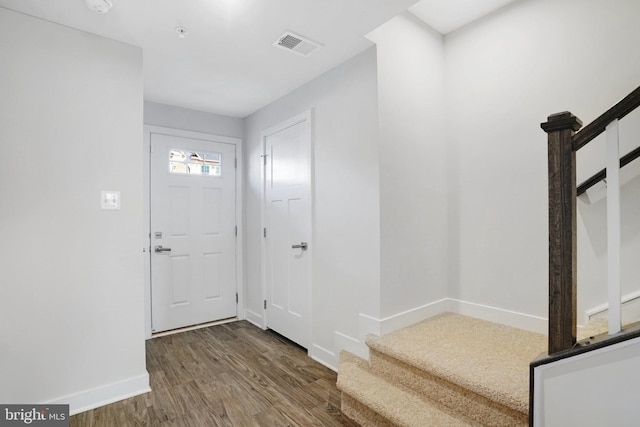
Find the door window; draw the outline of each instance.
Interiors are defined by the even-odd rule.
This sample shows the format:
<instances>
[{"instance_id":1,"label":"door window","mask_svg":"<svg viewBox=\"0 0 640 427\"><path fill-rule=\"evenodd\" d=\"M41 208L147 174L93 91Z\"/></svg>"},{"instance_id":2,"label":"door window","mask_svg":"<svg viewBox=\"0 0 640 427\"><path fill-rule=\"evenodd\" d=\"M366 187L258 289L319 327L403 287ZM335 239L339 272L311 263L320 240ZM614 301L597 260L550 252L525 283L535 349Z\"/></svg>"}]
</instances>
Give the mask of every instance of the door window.
<instances>
[{"instance_id":1,"label":"door window","mask_svg":"<svg viewBox=\"0 0 640 427\"><path fill-rule=\"evenodd\" d=\"M221 177L222 155L218 153L211 153L181 150L177 149L169 149L169 172L173 174L182 174L204 176L208 176Z\"/></svg>"}]
</instances>

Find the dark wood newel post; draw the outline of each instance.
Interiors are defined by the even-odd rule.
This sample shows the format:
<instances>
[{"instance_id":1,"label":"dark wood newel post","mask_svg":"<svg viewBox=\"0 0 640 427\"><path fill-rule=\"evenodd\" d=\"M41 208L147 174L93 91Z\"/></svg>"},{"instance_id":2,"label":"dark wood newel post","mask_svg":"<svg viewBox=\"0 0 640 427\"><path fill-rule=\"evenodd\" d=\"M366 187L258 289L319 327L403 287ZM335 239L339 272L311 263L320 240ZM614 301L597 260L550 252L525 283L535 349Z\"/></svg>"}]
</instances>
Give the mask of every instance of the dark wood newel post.
<instances>
[{"instance_id":1,"label":"dark wood newel post","mask_svg":"<svg viewBox=\"0 0 640 427\"><path fill-rule=\"evenodd\" d=\"M572 137L582 126L582 122L568 111L549 116L547 122L541 124L542 129L548 134L548 186L549 210L549 355L570 348L576 343L577 244L576 227L576 156L572 146Z\"/></svg>"}]
</instances>

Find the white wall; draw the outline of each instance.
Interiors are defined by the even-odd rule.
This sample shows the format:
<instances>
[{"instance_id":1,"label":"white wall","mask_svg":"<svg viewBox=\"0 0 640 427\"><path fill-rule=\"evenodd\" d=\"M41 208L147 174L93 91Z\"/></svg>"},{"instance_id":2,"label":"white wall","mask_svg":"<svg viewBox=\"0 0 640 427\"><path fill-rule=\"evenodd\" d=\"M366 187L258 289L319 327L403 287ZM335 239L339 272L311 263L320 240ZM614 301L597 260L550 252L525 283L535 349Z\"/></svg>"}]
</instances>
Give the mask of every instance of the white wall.
<instances>
[{"instance_id":1,"label":"white wall","mask_svg":"<svg viewBox=\"0 0 640 427\"><path fill-rule=\"evenodd\" d=\"M71 412L148 390L143 330L142 217L142 54L139 49L0 8L0 25L5 33L0 42L0 139L2 158L0 173L0 260L2 273L0 307L0 401L6 403L71 403ZM100 190L120 190L122 207L119 211L100 211Z\"/></svg>"},{"instance_id":2,"label":"white wall","mask_svg":"<svg viewBox=\"0 0 640 427\"><path fill-rule=\"evenodd\" d=\"M423 306L447 296L448 231L447 214L447 190L444 124L444 63L442 36L409 13L395 17L366 36L376 43L377 51L379 112L381 267L381 317L387 317Z\"/></svg>"},{"instance_id":3,"label":"white wall","mask_svg":"<svg viewBox=\"0 0 640 427\"><path fill-rule=\"evenodd\" d=\"M569 0L530 0L517 2L490 16L445 37L448 158L450 190L450 293L454 298L539 316L547 316L548 261L547 256L547 174L546 135L538 126L552 113L569 110L588 123L640 84L640 56L635 54L640 43L640 27L637 23L640 5L636 0L593 1ZM594 206L586 207L579 202L579 311L607 300L602 280L604 264L601 235L604 219L602 210L594 214ZM640 251L640 213L638 203L623 202L623 216L629 223L622 229L635 230L634 237L625 236L624 258ZM604 160L596 159L592 153L579 153L582 177L604 165ZM633 279L637 290L640 276L640 263L627 263L622 272L626 281Z\"/></svg>"},{"instance_id":4,"label":"white wall","mask_svg":"<svg viewBox=\"0 0 640 427\"><path fill-rule=\"evenodd\" d=\"M359 312L377 316L379 311L379 169L377 125L376 64L375 48L371 48L320 77L246 118L245 125L245 143L246 186L245 191L247 318L255 322L261 322L263 298L260 271L260 249L262 234L260 215L261 187L261 146L260 135L263 130L307 110L312 109L312 139L314 166L313 235L313 326L311 355L332 366L337 366L336 331L357 339L359 332Z\"/></svg>"},{"instance_id":5,"label":"white wall","mask_svg":"<svg viewBox=\"0 0 640 427\"><path fill-rule=\"evenodd\" d=\"M144 103L144 124L200 132L215 135L239 138L243 138L243 127L244 123L243 119L194 110L163 104L146 101Z\"/></svg>"}]
</instances>

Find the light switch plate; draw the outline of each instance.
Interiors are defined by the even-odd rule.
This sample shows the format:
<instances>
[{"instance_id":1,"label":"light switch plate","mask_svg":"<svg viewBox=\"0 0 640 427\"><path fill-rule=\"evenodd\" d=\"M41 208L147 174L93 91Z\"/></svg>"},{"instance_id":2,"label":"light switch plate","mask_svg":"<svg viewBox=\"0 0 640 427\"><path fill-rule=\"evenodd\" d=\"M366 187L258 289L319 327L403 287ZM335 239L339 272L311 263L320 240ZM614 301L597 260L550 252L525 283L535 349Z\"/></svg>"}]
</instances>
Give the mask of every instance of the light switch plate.
<instances>
[{"instance_id":1,"label":"light switch plate","mask_svg":"<svg viewBox=\"0 0 640 427\"><path fill-rule=\"evenodd\" d=\"M101 210L119 210L121 205L121 195L119 191L101 191Z\"/></svg>"}]
</instances>

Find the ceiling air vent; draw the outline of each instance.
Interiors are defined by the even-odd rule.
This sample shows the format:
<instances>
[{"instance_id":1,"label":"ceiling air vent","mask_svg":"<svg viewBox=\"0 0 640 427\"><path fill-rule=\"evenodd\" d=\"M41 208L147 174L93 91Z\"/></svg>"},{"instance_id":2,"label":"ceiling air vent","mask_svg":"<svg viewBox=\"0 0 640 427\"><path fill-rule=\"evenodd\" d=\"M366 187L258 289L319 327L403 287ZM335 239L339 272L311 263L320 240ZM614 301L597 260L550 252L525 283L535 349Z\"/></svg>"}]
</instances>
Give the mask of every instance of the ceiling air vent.
<instances>
[{"instance_id":1,"label":"ceiling air vent","mask_svg":"<svg viewBox=\"0 0 640 427\"><path fill-rule=\"evenodd\" d=\"M273 44L275 46L300 55L307 57L320 47L323 47L318 43L317 43L291 32L286 32L276 40Z\"/></svg>"}]
</instances>

